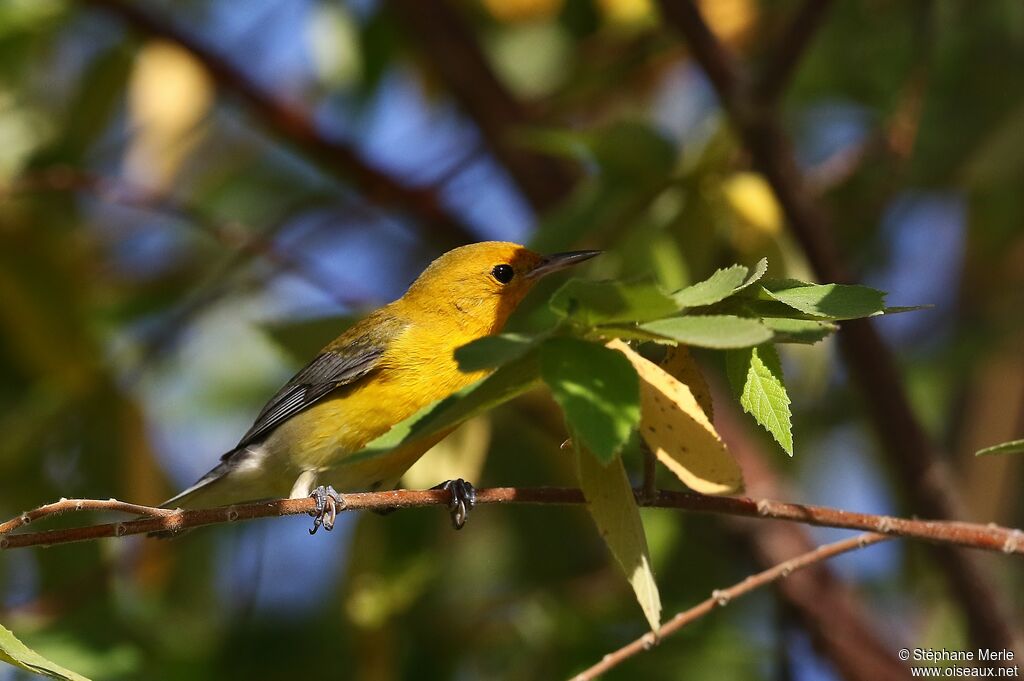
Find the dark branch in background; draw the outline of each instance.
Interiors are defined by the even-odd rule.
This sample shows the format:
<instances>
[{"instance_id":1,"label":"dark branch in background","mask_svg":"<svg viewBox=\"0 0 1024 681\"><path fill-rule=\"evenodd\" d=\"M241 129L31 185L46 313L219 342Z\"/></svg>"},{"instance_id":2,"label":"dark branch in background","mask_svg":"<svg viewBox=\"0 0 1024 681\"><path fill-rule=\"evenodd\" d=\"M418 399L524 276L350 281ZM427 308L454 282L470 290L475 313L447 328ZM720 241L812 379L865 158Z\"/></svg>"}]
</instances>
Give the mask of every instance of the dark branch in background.
<instances>
[{"instance_id":1,"label":"dark branch in background","mask_svg":"<svg viewBox=\"0 0 1024 681\"><path fill-rule=\"evenodd\" d=\"M363 307L374 300L365 293L352 293L349 285L338 291L322 277L315 276L315 264L303 255L286 249L274 242L273 237L288 220L282 220L262 232L235 221L222 222L212 219L195 207L172 197L163 191L150 189L120 177L106 176L67 166L53 166L18 177L9 188L0 187L0 197L40 192L82 192L112 205L156 213L176 219L213 239L238 255L230 265L241 263L242 256L255 255L302 280L341 307Z\"/></svg>"},{"instance_id":2,"label":"dark branch in background","mask_svg":"<svg viewBox=\"0 0 1024 681\"><path fill-rule=\"evenodd\" d=\"M276 271L286 271L317 290L342 308L361 308L376 300L349 283L340 287L331 285L326 277L317 275L316 265L300 253L289 250L274 241L274 235L282 231L292 219L291 210L260 231L232 221L223 222L212 219L199 209L167 194L138 185L119 177L109 177L66 166L54 166L20 176L8 187L0 187L0 198L37 192L82 192L113 205L158 213L179 220L185 225L211 237L230 250L230 256L210 279L203 282L182 300L139 333L140 345L135 371L129 373L130 380L136 380L141 376L140 371L177 343L188 328L188 322L220 301L232 291L230 276L248 262L248 257L254 255L263 258ZM362 204L355 204L353 210L363 209Z\"/></svg>"},{"instance_id":3,"label":"dark branch in background","mask_svg":"<svg viewBox=\"0 0 1024 681\"><path fill-rule=\"evenodd\" d=\"M768 59L755 83L756 88L754 95L762 105L772 105L785 90L807 49L812 42L831 7L832 0L804 0L802 5L781 37L771 42L777 46Z\"/></svg>"},{"instance_id":4,"label":"dark branch in background","mask_svg":"<svg viewBox=\"0 0 1024 681\"><path fill-rule=\"evenodd\" d=\"M161 531L176 531L210 525L277 516L307 514L315 509L315 501L311 498L269 500L209 509L190 510L153 508L114 500L64 499L23 514L0 525L0 548L9 549L31 546L47 546L108 537L117 537ZM858 530L1012 554L1024 555L1024 534L1019 530L990 525L955 522L938 522L859 513L830 508L761 499L704 496L699 494L659 490L651 501L643 502L642 490L636 490L638 502L644 506L798 522L806 524ZM451 494L444 490L394 490L345 494L339 511L368 510L386 510L430 506L447 506ZM585 504L581 490L569 488L485 488L477 491L477 505L520 503L543 504ZM157 516L150 518L33 533L9 534L25 525L41 518L81 510L110 510Z\"/></svg>"},{"instance_id":5,"label":"dark branch in background","mask_svg":"<svg viewBox=\"0 0 1024 681\"><path fill-rule=\"evenodd\" d=\"M907 678L906 667L897 658L889 640L878 631L879 618L872 613L853 587L824 564L818 564L776 584L780 610L802 627L818 653L835 667L847 681L893 681ZM715 424L744 473L747 493L756 498L785 498L790 497L768 463L765 448L750 435L746 419L728 393L712 380L712 401L716 405ZM806 527L796 522L764 523L749 517L722 517L719 521L730 542L734 542L750 555L748 561L766 569L797 554L811 550L816 545ZM551 438L563 437L564 427L560 419L541 409L527 410L529 402L513 402L531 424L541 425ZM643 499L649 498L642 487ZM653 477L645 470L644 478Z\"/></svg>"},{"instance_id":6,"label":"dark branch in background","mask_svg":"<svg viewBox=\"0 0 1024 681\"><path fill-rule=\"evenodd\" d=\"M530 110L510 93L493 72L470 27L456 9L444 0L391 0L390 5L405 28L410 40L420 45L422 54L431 67L436 71L461 107L475 122L491 151L509 173L519 188L536 210L542 212L555 206L571 192L576 179L576 172L562 160L538 154L517 144L514 138L516 133L534 123Z\"/></svg>"},{"instance_id":7,"label":"dark branch in background","mask_svg":"<svg viewBox=\"0 0 1024 681\"><path fill-rule=\"evenodd\" d=\"M298 150L302 155L324 171L352 185L366 200L381 206L407 212L431 230L426 235L445 248L476 240L472 227L445 208L435 188L410 186L375 167L348 144L323 133L308 110L296 102L286 101L267 91L228 59L164 18L124 0L79 0L82 4L103 10L117 17L132 29L146 36L174 42L191 53L203 64L221 91L237 97L266 128Z\"/></svg>"},{"instance_id":8,"label":"dark branch in background","mask_svg":"<svg viewBox=\"0 0 1024 681\"><path fill-rule=\"evenodd\" d=\"M728 588L712 592L711 596L697 605L676 615L662 626L657 636L651 631L629 644L603 657L601 661L573 677L572 681L591 681L621 664L632 657L657 645L666 637L675 633L714 610L726 606L732 601L760 588L787 578L793 573L818 564L833 557L869 546L890 538L876 534L863 534L855 537L824 545L779 563Z\"/></svg>"},{"instance_id":9,"label":"dark branch in background","mask_svg":"<svg viewBox=\"0 0 1024 681\"><path fill-rule=\"evenodd\" d=\"M659 0L664 18L686 38L695 59L701 64L719 95L722 104L750 154L754 166L766 177L785 213L790 227L802 246L819 280L845 283L852 279L830 234L829 224L805 186L788 140L773 110L758 106L751 95L742 88L734 58L714 36L690 0ZM947 520L966 516L946 467L913 412L893 357L870 320L856 320L843 323L839 338L840 349L852 375L864 394L869 416L913 506L926 516ZM937 547L938 565L945 573L967 617L972 640L976 646L1016 649L1017 637L978 562L965 552L947 546Z\"/></svg>"}]
</instances>

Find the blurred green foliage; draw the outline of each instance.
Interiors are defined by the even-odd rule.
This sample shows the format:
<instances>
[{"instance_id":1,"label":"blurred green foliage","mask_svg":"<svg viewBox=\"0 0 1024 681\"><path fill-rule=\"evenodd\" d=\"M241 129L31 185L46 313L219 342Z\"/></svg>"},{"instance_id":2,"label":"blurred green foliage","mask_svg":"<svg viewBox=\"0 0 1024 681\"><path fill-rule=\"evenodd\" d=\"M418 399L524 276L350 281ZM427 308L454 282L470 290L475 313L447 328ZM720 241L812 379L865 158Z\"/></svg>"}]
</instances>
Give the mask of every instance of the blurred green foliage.
<instances>
[{"instance_id":1,"label":"blurred green foliage","mask_svg":"<svg viewBox=\"0 0 1024 681\"><path fill-rule=\"evenodd\" d=\"M289 373L362 310L395 297L439 250L412 212L379 207L267 133L243 103L218 93L201 64L126 28L85 1L3 0L0 14L0 515L9 516L59 497L116 498L156 504L212 465ZM752 269L767 256L769 278L809 281L807 262L676 37L641 3L574 0L528 3L454 2L501 80L536 113L536 124L513 134L518 147L572 162L582 174L566 201L541 215L530 213L447 88L386 3L137 1L207 43L281 98L307 104L328 135L352 140L366 155L416 186L440 185L439 196L471 217L481 237L520 239L543 251L603 247L587 278L646 281L676 292L737 261ZM347 520L334 534L308 539L302 522L276 521L196 532L173 542L114 541L0 554L0 621L38 654L94 679L350 678L562 678L646 631L633 597L582 508L479 509L464 532L452 533L442 512L412 511ZM881 2L854 0L834 4L782 100L785 124L846 259L863 280L891 291L894 304L936 303L935 309L884 320L918 411L953 466L973 519L1022 526L1020 456L970 457L981 447L1020 437L1024 389L1024 202L1024 6L1018 0ZM887 512L904 504L865 431L862 405L827 341L780 347L801 457L768 459L801 498ZM611 674L610 678L687 679L812 678L790 612L767 591L723 609ZM916 645L955 648L966 638L962 616L918 547L855 554L843 569L866 603ZM642 511L665 613L678 611L756 569L746 545L717 517ZM482 485L574 485L575 461L557 447L568 435L555 404L532 392L493 412ZM709 316L758 316L775 340L816 341L828 334L837 293L799 285L722 301L694 298ZM778 48L778 37L798 2L703 2L713 27L756 71ZM559 283L545 282L509 327L524 333L551 328L559 317L544 304ZM748 350L743 395L778 374ZM997 560L997 588L1009 595L1024 590L1020 569ZM575 297L595 320L620 321L581 289ZM628 472L641 470L635 437L621 452ZM787 304L805 312L803 320L775 314ZM147 77L139 65L156 55L161 66ZM148 100L167 118L143 118Z\"/></svg>"}]
</instances>

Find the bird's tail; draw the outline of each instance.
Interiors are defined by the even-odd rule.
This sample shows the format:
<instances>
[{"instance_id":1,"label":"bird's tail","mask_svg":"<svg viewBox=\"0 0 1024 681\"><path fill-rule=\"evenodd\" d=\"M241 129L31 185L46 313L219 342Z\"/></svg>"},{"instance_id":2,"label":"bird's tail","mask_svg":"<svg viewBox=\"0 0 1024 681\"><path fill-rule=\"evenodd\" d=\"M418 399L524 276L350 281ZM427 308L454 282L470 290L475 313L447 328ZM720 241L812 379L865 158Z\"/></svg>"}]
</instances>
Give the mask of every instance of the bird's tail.
<instances>
[{"instance_id":1,"label":"bird's tail","mask_svg":"<svg viewBox=\"0 0 1024 681\"><path fill-rule=\"evenodd\" d=\"M204 475L194 484L161 504L161 508L175 508L192 509L220 505L216 498L218 496L217 483L223 480L234 466L228 460L224 460Z\"/></svg>"},{"instance_id":2,"label":"bird's tail","mask_svg":"<svg viewBox=\"0 0 1024 681\"><path fill-rule=\"evenodd\" d=\"M159 508L172 509L192 509L209 508L227 504L232 502L225 499L225 490L221 489L224 481L228 475L238 464L233 460L233 452L224 456L220 463L204 475L194 484L161 504ZM167 531L150 532L147 536L166 539L180 536L188 531Z\"/></svg>"}]
</instances>

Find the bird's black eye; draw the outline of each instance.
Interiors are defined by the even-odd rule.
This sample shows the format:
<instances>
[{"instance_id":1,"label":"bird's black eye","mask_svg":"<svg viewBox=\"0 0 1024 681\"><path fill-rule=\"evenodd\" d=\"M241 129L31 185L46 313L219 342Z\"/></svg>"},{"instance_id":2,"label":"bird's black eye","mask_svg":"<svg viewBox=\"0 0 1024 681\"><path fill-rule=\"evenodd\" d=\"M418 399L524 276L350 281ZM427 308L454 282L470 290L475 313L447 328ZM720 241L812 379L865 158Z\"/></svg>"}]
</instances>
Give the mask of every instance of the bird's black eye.
<instances>
[{"instance_id":1,"label":"bird's black eye","mask_svg":"<svg viewBox=\"0 0 1024 681\"><path fill-rule=\"evenodd\" d=\"M499 282L503 284L509 283L513 278L515 273L512 267L507 264L499 264L494 267L491 272L492 276Z\"/></svg>"}]
</instances>

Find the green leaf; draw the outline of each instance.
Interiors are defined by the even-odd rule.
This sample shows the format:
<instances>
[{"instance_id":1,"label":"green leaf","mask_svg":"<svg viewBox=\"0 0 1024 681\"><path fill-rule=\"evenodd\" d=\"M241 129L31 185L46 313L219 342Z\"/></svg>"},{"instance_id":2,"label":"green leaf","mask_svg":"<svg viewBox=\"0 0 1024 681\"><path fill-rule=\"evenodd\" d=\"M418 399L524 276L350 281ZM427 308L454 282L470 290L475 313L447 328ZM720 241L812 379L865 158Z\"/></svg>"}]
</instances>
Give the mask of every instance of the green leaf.
<instances>
[{"instance_id":1,"label":"green leaf","mask_svg":"<svg viewBox=\"0 0 1024 681\"><path fill-rule=\"evenodd\" d=\"M773 335L771 330L757 320L729 315L686 315L686 316L661 319L643 324L638 328L692 346L720 349L742 348L761 344L771 339Z\"/></svg>"},{"instance_id":2,"label":"green leaf","mask_svg":"<svg viewBox=\"0 0 1024 681\"><path fill-rule=\"evenodd\" d=\"M761 258L756 264L750 275L741 285L736 288L734 292L738 292L743 290L762 279L767 272L768 264L767 258Z\"/></svg>"},{"instance_id":3,"label":"green leaf","mask_svg":"<svg viewBox=\"0 0 1024 681\"><path fill-rule=\"evenodd\" d=\"M263 324L262 328L272 341L298 361L305 362L316 355L322 348L356 322L358 318L350 316L331 316Z\"/></svg>"},{"instance_id":4,"label":"green leaf","mask_svg":"<svg viewBox=\"0 0 1024 681\"><path fill-rule=\"evenodd\" d=\"M634 187L662 181L673 169L677 150L670 140L649 125L638 120L619 121L596 130L580 131L549 128L531 128L518 131L512 140L521 146L550 155L576 159L598 167L601 172L600 177L613 185Z\"/></svg>"},{"instance_id":5,"label":"green leaf","mask_svg":"<svg viewBox=\"0 0 1024 681\"><path fill-rule=\"evenodd\" d=\"M1024 453L1024 438L1006 442L996 445L984 448L976 452L975 456L980 456L1015 453L1013 454Z\"/></svg>"},{"instance_id":6,"label":"green leaf","mask_svg":"<svg viewBox=\"0 0 1024 681\"><path fill-rule=\"evenodd\" d=\"M775 349L772 345L766 344L754 348L732 351L726 354L726 368L730 383L739 396L740 403L744 410L752 415L757 423L770 433L788 455L793 457L793 443L790 404L790 400L783 381L781 366Z\"/></svg>"},{"instance_id":7,"label":"green leaf","mask_svg":"<svg viewBox=\"0 0 1024 681\"><path fill-rule=\"evenodd\" d=\"M709 305L720 301L733 294L738 287L742 286L748 272L747 268L741 265L734 265L730 267L718 270L707 279L673 293L672 297L676 304L682 308Z\"/></svg>"},{"instance_id":8,"label":"green leaf","mask_svg":"<svg viewBox=\"0 0 1024 681\"><path fill-rule=\"evenodd\" d=\"M639 379L631 363L620 353L597 344L570 338L550 338L541 345L541 374L564 413L570 428L582 444L606 464L615 458L639 422L640 414Z\"/></svg>"},{"instance_id":9,"label":"green leaf","mask_svg":"<svg viewBox=\"0 0 1024 681\"><path fill-rule=\"evenodd\" d=\"M473 341L455 350L454 355L461 371L468 372L494 368L522 356L534 345L534 338L519 334L502 334L494 336L487 336Z\"/></svg>"},{"instance_id":10,"label":"green leaf","mask_svg":"<svg viewBox=\"0 0 1024 681\"><path fill-rule=\"evenodd\" d=\"M604 339L610 339L617 338L625 340L660 343L666 345L676 345L675 342L663 335L648 331L636 326L620 325L597 326L593 332L593 336Z\"/></svg>"},{"instance_id":11,"label":"green leaf","mask_svg":"<svg viewBox=\"0 0 1024 681\"><path fill-rule=\"evenodd\" d=\"M660 629L661 604L659 591L653 574L646 537L634 495L621 460L612 461L610 465L603 465L590 453L579 446L580 438L574 433L578 478L590 513L603 539L629 581L652 630L656 632Z\"/></svg>"},{"instance_id":12,"label":"green leaf","mask_svg":"<svg viewBox=\"0 0 1024 681\"><path fill-rule=\"evenodd\" d=\"M87 678L48 660L29 648L17 638L11 631L0 625L0 661L6 662L21 669L62 681L89 681Z\"/></svg>"},{"instance_id":13,"label":"green leaf","mask_svg":"<svg viewBox=\"0 0 1024 681\"><path fill-rule=\"evenodd\" d=\"M892 306L886 307L874 315L887 315L898 314L906 312L916 311L928 309L932 309L936 306L932 304L921 304L923 305L899 306Z\"/></svg>"},{"instance_id":14,"label":"green leaf","mask_svg":"<svg viewBox=\"0 0 1024 681\"><path fill-rule=\"evenodd\" d=\"M586 134L590 150L604 177L619 184L636 186L660 182L672 170L676 156L676 149L668 139L646 123L638 121L620 120L601 130Z\"/></svg>"},{"instance_id":15,"label":"green leaf","mask_svg":"<svg viewBox=\"0 0 1024 681\"><path fill-rule=\"evenodd\" d=\"M43 150L33 162L33 166L40 167L62 163L77 166L81 165L90 145L96 143L123 105L125 94L134 61L133 53L118 44L96 56L76 79L75 91L66 103L73 115L64 118L65 128L49 149Z\"/></svg>"},{"instance_id":16,"label":"green leaf","mask_svg":"<svg viewBox=\"0 0 1024 681\"><path fill-rule=\"evenodd\" d=\"M748 287L762 278L767 270L767 258L761 258L747 278L747 268L741 265L734 265L730 267L717 270L712 276L705 280L675 292L671 296L680 307L694 307L714 304Z\"/></svg>"},{"instance_id":17,"label":"green leaf","mask_svg":"<svg viewBox=\"0 0 1024 681\"><path fill-rule=\"evenodd\" d=\"M785 318L766 317L761 319L762 323L775 333L773 341L777 343L794 343L813 344L822 340L838 330L838 325L830 322Z\"/></svg>"},{"instance_id":18,"label":"green leaf","mask_svg":"<svg viewBox=\"0 0 1024 681\"><path fill-rule=\"evenodd\" d=\"M573 279L565 283L551 298L550 307L557 314L575 319L589 325L627 321L643 321L660 318L678 312L678 306L669 295L663 292L653 283L596 282L579 279Z\"/></svg>"},{"instance_id":19,"label":"green leaf","mask_svg":"<svg viewBox=\"0 0 1024 681\"><path fill-rule=\"evenodd\" d=\"M885 293L872 288L856 285L828 284L809 284L793 280L765 281L762 285L762 290L771 298L809 315L837 320L867 317L885 310Z\"/></svg>"},{"instance_id":20,"label":"green leaf","mask_svg":"<svg viewBox=\"0 0 1024 681\"><path fill-rule=\"evenodd\" d=\"M438 440L464 421L489 410L523 393L539 384L540 374L537 352L534 350L508 362L486 377L444 399L434 402L394 426L386 433L370 442L360 451L345 460L350 463L368 460L387 455L396 448Z\"/></svg>"}]
</instances>

